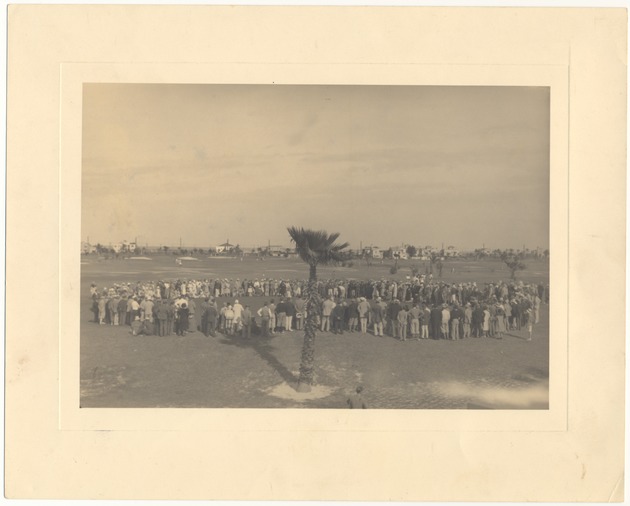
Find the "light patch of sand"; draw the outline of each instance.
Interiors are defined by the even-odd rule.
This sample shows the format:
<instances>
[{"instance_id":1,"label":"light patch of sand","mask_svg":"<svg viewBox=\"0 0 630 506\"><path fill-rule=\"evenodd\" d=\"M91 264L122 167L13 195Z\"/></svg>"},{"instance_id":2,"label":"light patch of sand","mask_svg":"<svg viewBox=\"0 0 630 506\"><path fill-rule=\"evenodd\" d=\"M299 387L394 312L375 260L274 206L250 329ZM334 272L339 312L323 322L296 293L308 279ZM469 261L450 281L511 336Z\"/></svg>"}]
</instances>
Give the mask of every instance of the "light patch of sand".
<instances>
[{"instance_id":1,"label":"light patch of sand","mask_svg":"<svg viewBox=\"0 0 630 506\"><path fill-rule=\"evenodd\" d=\"M176 259L181 260L194 261L198 261L198 259L193 257L187 256L183 257L179 257Z\"/></svg>"},{"instance_id":2,"label":"light patch of sand","mask_svg":"<svg viewBox=\"0 0 630 506\"><path fill-rule=\"evenodd\" d=\"M474 387L454 382L450 382L437 386L442 394L451 397L467 397L474 401L478 401L486 404L490 406L500 406L503 408L513 407L514 408L535 408L547 405L549 398L549 388L547 383L545 382L529 387L519 388L506 388L496 387L484 388Z\"/></svg>"},{"instance_id":3,"label":"light patch of sand","mask_svg":"<svg viewBox=\"0 0 630 506\"><path fill-rule=\"evenodd\" d=\"M333 393L334 389L331 387L320 385L314 385L310 392L297 392L294 387L284 382L275 386L265 390L266 393L275 397L292 400L299 402L304 402L310 400L325 398Z\"/></svg>"},{"instance_id":4,"label":"light patch of sand","mask_svg":"<svg viewBox=\"0 0 630 506\"><path fill-rule=\"evenodd\" d=\"M130 260L151 260L153 259L148 257L142 256L133 256L135 257L130 257Z\"/></svg>"}]
</instances>

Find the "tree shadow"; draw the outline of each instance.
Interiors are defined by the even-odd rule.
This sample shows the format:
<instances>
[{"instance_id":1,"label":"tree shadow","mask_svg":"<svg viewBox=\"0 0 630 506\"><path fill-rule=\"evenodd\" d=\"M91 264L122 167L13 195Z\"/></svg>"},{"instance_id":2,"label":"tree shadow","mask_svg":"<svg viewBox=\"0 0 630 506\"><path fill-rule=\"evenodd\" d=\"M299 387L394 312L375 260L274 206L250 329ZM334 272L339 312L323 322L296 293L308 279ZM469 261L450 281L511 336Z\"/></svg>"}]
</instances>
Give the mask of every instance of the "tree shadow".
<instances>
[{"instance_id":1,"label":"tree shadow","mask_svg":"<svg viewBox=\"0 0 630 506\"><path fill-rule=\"evenodd\" d=\"M273 352L276 348L270 342L270 338L258 337L244 338L237 336L221 336L219 340L220 344L222 344L244 349L252 349L257 352L262 359L279 374L287 384L293 385L297 383L298 379L285 365L280 362Z\"/></svg>"}]
</instances>

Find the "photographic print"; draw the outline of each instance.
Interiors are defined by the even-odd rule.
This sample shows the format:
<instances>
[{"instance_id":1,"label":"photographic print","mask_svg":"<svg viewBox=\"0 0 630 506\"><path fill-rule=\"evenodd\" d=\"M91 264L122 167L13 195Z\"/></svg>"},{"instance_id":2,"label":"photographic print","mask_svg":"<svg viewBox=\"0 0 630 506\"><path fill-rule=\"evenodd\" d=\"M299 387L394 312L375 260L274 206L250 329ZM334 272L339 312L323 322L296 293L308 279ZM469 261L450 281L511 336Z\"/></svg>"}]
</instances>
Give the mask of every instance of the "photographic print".
<instances>
[{"instance_id":1,"label":"photographic print","mask_svg":"<svg viewBox=\"0 0 630 506\"><path fill-rule=\"evenodd\" d=\"M83 90L81 228L80 395L81 408L304 408L327 409L549 409L549 353L550 87L84 83Z\"/></svg>"},{"instance_id":2,"label":"photographic print","mask_svg":"<svg viewBox=\"0 0 630 506\"><path fill-rule=\"evenodd\" d=\"M8 8L5 497L31 499L456 501L621 501L624 493L624 329L612 318L602 318L594 335L593 315L624 313L626 159L627 12L622 9L561 9L266 6L12 5ZM33 289L46 302L32 319Z\"/></svg>"}]
</instances>

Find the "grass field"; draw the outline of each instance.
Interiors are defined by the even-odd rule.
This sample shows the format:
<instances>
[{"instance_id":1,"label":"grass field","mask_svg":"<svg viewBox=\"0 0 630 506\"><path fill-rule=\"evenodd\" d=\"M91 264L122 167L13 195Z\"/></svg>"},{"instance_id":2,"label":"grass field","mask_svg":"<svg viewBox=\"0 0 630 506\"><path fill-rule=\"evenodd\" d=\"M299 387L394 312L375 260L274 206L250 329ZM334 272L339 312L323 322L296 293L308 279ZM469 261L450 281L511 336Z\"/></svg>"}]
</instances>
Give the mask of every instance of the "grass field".
<instances>
[{"instance_id":1,"label":"grass field","mask_svg":"<svg viewBox=\"0 0 630 506\"><path fill-rule=\"evenodd\" d=\"M131 336L128 327L99 326L91 322L89 287L93 281L101 288L119 282L185 278L259 278L306 279L309 269L298 259L271 258L265 260L197 257L199 261L184 261L180 267L170 255L158 255L149 260L99 260L94 257L83 257L82 263L81 342L81 407L168 407L345 408L348 396L359 383L365 387L364 396L370 408L390 408L451 409L477 407L546 409L548 405L549 343L549 310L542 305L540 323L534 327L534 341L525 341L525 331L509 333L503 340L485 338L456 341L400 341L371 335L318 333L316 344L316 383L326 395L308 400L293 395L287 385L296 382L302 339L298 332L276 335L270 339L229 337L206 338L198 332L182 337ZM475 281L479 284L509 279L509 273L499 261L450 261L445 263L442 279L446 281ZM424 272L424 262L400 261L397 276L390 275L391 262L369 266L357 261L353 267L323 267L318 270L319 278L401 279L410 274L412 265ZM532 262L516 277L527 283L548 283L548 265L542 262ZM263 304L264 296L244 299L255 310Z\"/></svg>"}]
</instances>

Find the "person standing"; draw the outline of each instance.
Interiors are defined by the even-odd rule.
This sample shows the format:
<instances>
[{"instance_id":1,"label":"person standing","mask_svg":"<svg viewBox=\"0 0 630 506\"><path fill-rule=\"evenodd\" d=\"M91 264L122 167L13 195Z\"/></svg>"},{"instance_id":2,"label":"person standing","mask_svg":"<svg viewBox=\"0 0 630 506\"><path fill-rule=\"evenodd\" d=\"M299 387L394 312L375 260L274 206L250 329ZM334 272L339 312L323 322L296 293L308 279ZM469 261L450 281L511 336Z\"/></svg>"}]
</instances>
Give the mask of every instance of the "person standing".
<instances>
[{"instance_id":1,"label":"person standing","mask_svg":"<svg viewBox=\"0 0 630 506\"><path fill-rule=\"evenodd\" d=\"M321 332L330 331L330 317L335 306L334 302L331 295L328 298L324 300L322 307L322 313Z\"/></svg>"},{"instance_id":2,"label":"person standing","mask_svg":"<svg viewBox=\"0 0 630 506\"><path fill-rule=\"evenodd\" d=\"M528 336L527 341L532 341L533 327L534 317L533 319L531 314L530 313L528 320L527 318L527 322ZM526 310L530 312L531 312L531 309Z\"/></svg>"},{"instance_id":3,"label":"person standing","mask_svg":"<svg viewBox=\"0 0 630 506\"><path fill-rule=\"evenodd\" d=\"M463 338L468 338L471 336L472 314L473 314L472 309L470 303L466 302L463 317Z\"/></svg>"},{"instance_id":4,"label":"person standing","mask_svg":"<svg viewBox=\"0 0 630 506\"><path fill-rule=\"evenodd\" d=\"M91 308L92 311L94 316L93 322L95 323L99 323L99 316L98 301L99 297L98 292L95 291L91 296L92 305Z\"/></svg>"},{"instance_id":5,"label":"person standing","mask_svg":"<svg viewBox=\"0 0 630 506\"><path fill-rule=\"evenodd\" d=\"M536 293L533 298L534 324L538 324L540 320L540 313L541 299Z\"/></svg>"},{"instance_id":6,"label":"person standing","mask_svg":"<svg viewBox=\"0 0 630 506\"><path fill-rule=\"evenodd\" d=\"M398 333L401 341L406 341L407 335L408 313L406 310L406 307L402 307L397 316L398 329Z\"/></svg>"},{"instance_id":7,"label":"person standing","mask_svg":"<svg viewBox=\"0 0 630 506\"><path fill-rule=\"evenodd\" d=\"M210 304L210 297L206 295L203 301L200 306L201 322L201 330L205 337L208 337L208 311Z\"/></svg>"},{"instance_id":8,"label":"person standing","mask_svg":"<svg viewBox=\"0 0 630 506\"><path fill-rule=\"evenodd\" d=\"M523 295L519 304L521 317L521 322L522 320L521 326L527 326L528 321L533 315L532 309L533 305L527 295Z\"/></svg>"},{"instance_id":9,"label":"person standing","mask_svg":"<svg viewBox=\"0 0 630 506\"><path fill-rule=\"evenodd\" d=\"M511 303L511 307L512 319L511 329L516 330L521 330L521 306L519 300L513 299Z\"/></svg>"},{"instance_id":10,"label":"person standing","mask_svg":"<svg viewBox=\"0 0 630 506\"><path fill-rule=\"evenodd\" d=\"M388 325L390 333L393 338L398 338L398 326L397 317L402 307L398 300L395 297L389 304L387 309Z\"/></svg>"},{"instance_id":11,"label":"person standing","mask_svg":"<svg viewBox=\"0 0 630 506\"><path fill-rule=\"evenodd\" d=\"M333 320L333 333L342 335L343 333L346 314L346 307L344 302L340 301L333 309L331 316Z\"/></svg>"},{"instance_id":12,"label":"person standing","mask_svg":"<svg viewBox=\"0 0 630 506\"><path fill-rule=\"evenodd\" d=\"M432 339L436 340L440 339L441 328L442 324L442 309L436 304L431 310L430 317L431 335Z\"/></svg>"},{"instance_id":13,"label":"person standing","mask_svg":"<svg viewBox=\"0 0 630 506\"><path fill-rule=\"evenodd\" d=\"M138 303L137 296L133 296L130 302L131 308L130 315L131 321L135 320L136 316L140 317L140 304Z\"/></svg>"},{"instance_id":14,"label":"person standing","mask_svg":"<svg viewBox=\"0 0 630 506\"><path fill-rule=\"evenodd\" d=\"M450 324L451 328L451 340L460 340L460 323L463 317L463 313L459 307L456 304L451 312L451 320Z\"/></svg>"},{"instance_id":15,"label":"person standing","mask_svg":"<svg viewBox=\"0 0 630 506\"><path fill-rule=\"evenodd\" d=\"M421 339L429 339L429 324L431 316L431 312L427 304L423 304L422 316L421 325Z\"/></svg>"},{"instance_id":16,"label":"person standing","mask_svg":"<svg viewBox=\"0 0 630 506\"><path fill-rule=\"evenodd\" d=\"M287 295L285 303L285 327L288 332L293 332L293 322L296 312L295 304L292 299L291 295ZM290 287L291 285L287 283L287 287Z\"/></svg>"},{"instance_id":17,"label":"person standing","mask_svg":"<svg viewBox=\"0 0 630 506\"><path fill-rule=\"evenodd\" d=\"M492 301L487 307L490 316L489 337L496 337L498 325L498 320L496 312L496 306L497 302L495 297Z\"/></svg>"},{"instance_id":18,"label":"person standing","mask_svg":"<svg viewBox=\"0 0 630 506\"><path fill-rule=\"evenodd\" d=\"M490 321L491 316L490 311L489 311L487 306L484 305L483 310L484 317L483 320L483 333L484 337L489 337Z\"/></svg>"},{"instance_id":19,"label":"person standing","mask_svg":"<svg viewBox=\"0 0 630 506\"><path fill-rule=\"evenodd\" d=\"M98 300L98 316L99 324L104 326L105 322L107 306L107 300L105 296L101 295Z\"/></svg>"},{"instance_id":20,"label":"person standing","mask_svg":"<svg viewBox=\"0 0 630 506\"><path fill-rule=\"evenodd\" d=\"M151 323L153 320L153 314L154 304L152 298L153 297L147 297L143 302L141 306L143 316L142 320L149 320Z\"/></svg>"},{"instance_id":21,"label":"person standing","mask_svg":"<svg viewBox=\"0 0 630 506\"><path fill-rule=\"evenodd\" d=\"M157 332L160 337L165 336L167 333L168 306L168 301L164 299L157 303L155 308L157 324Z\"/></svg>"},{"instance_id":22,"label":"person standing","mask_svg":"<svg viewBox=\"0 0 630 506\"><path fill-rule=\"evenodd\" d=\"M118 326L118 306L119 300L116 295L109 299L107 304L107 308L109 315L109 319L110 325Z\"/></svg>"},{"instance_id":23,"label":"person standing","mask_svg":"<svg viewBox=\"0 0 630 506\"><path fill-rule=\"evenodd\" d=\"M261 319L261 323L262 337L269 337L271 311L269 307L268 302L265 301L263 307L260 308L257 313Z\"/></svg>"},{"instance_id":24,"label":"person standing","mask_svg":"<svg viewBox=\"0 0 630 506\"><path fill-rule=\"evenodd\" d=\"M347 307L348 322L349 330L352 334L357 330L358 324L358 305L357 300L353 297Z\"/></svg>"},{"instance_id":25,"label":"person standing","mask_svg":"<svg viewBox=\"0 0 630 506\"><path fill-rule=\"evenodd\" d=\"M127 299L126 318L126 323L127 325L131 325L131 323L134 319L134 315L132 314L133 310L133 296L129 295Z\"/></svg>"},{"instance_id":26,"label":"person standing","mask_svg":"<svg viewBox=\"0 0 630 506\"><path fill-rule=\"evenodd\" d=\"M225 324L226 334L230 336L234 334L234 311L231 304L228 304L224 313L225 319Z\"/></svg>"},{"instance_id":27,"label":"person standing","mask_svg":"<svg viewBox=\"0 0 630 506\"><path fill-rule=\"evenodd\" d=\"M449 324L451 317L449 309L447 304L443 304L441 323L441 335L442 339L448 340L450 338L449 333Z\"/></svg>"},{"instance_id":28,"label":"person standing","mask_svg":"<svg viewBox=\"0 0 630 506\"><path fill-rule=\"evenodd\" d=\"M370 304L366 301L365 297L361 297L357 309L358 309L359 319L362 334L367 334L367 329L368 315L370 311Z\"/></svg>"},{"instance_id":29,"label":"person standing","mask_svg":"<svg viewBox=\"0 0 630 506\"><path fill-rule=\"evenodd\" d=\"M188 327L187 332L193 333L196 332L198 327L197 322L197 317L196 304L192 297L192 293L188 291L188 295L186 297L189 313L189 323Z\"/></svg>"},{"instance_id":30,"label":"person standing","mask_svg":"<svg viewBox=\"0 0 630 506\"><path fill-rule=\"evenodd\" d=\"M244 307L240 303L238 299L237 298L234 302L234 303L232 308L234 312L234 324L236 328L239 328L241 324L242 313L244 309Z\"/></svg>"},{"instance_id":31,"label":"person standing","mask_svg":"<svg viewBox=\"0 0 630 506\"><path fill-rule=\"evenodd\" d=\"M378 297L375 304L371 307L372 315L371 321L373 322L374 335L384 337L383 327L384 311L381 301L380 297Z\"/></svg>"},{"instance_id":32,"label":"person standing","mask_svg":"<svg viewBox=\"0 0 630 506\"><path fill-rule=\"evenodd\" d=\"M222 303L222 307L218 310L219 314L219 323L218 328L221 333L225 333L225 312L227 308L227 302Z\"/></svg>"},{"instance_id":33,"label":"person standing","mask_svg":"<svg viewBox=\"0 0 630 506\"><path fill-rule=\"evenodd\" d=\"M118 318L118 325L126 325L127 319L127 296L123 294L123 297L119 300L117 308Z\"/></svg>"},{"instance_id":34,"label":"person standing","mask_svg":"<svg viewBox=\"0 0 630 506\"><path fill-rule=\"evenodd\" d=\"M172 335L176 325L178 307L176 307L175 300L171 298L167 300L167 314L166 335L168 336Z\"/></svg>"},{"instance_id":35,"label":"person standing","mask_svg":"<svg viewBox=\"0 0 630 506\"><path fill-rule=\"evenodd\" d=\"M495 314L497 319L496 322L497 327L496 328L496 339L502 339L505 332L505 311L503 305L497 302Z\"/></svg>"},{"instance_id":36,"label":"person standing","mask_svg":"<svg viewBox=\"0 0 630 506\"><path fill-rule=\"evenodd\" d=\"M181 304L177 311L176 332L178 336L183 336L187 333L189 324L189 317L188 304L184 300Z\"/></svg>"},{"instance_id":37,"label":"person standing","mask_svg":"<svg viewBox=\"0 0 630 506\"><path fill-rule=\"evenodd\" d=\"M305 302L301 295L297 295L297 297L294 303L296 313L295 317L296 325L296 330L303 330L305 317Z\"/></svg>"},{"instance_id":38,"label":"person standing","mask_svg":"<svg viewBox=\"0 0 630 506\"><path fill-rule=\"evenodd\" d=\"M216 303L213 299L210 299L209 304L207 309L206 322L206 336L216 337L216 333L218 316L218 311Z\"/></svg>"},{"instance_id":39,"label":"person standing","mask_svg":"<svg viewBox=\"0 0 630 506\"><path fill-rule=\"evenodd\" d=\"M472 312L472 323L473 337L478 338L482 337L483 333L484 311L480 304L476 304Z\"/></svg>"},{"instance_id":40,"label":"person standing","mask_svg":"<svg viewBox=\"0 0 630 506\"><path fill-rule=\"evenodd\" d=\"M420 340L420 317L423 311L419 308L417 303L414 303L409 313L411 329L410 328L411 338L413 339Z\"/></svg>"},{"instance_id":41,"label":"person standing","mask_svg":"<svg viewBox=\"0 0 630 506\"><path fill-rule=\"evenodd\" d=\"M275 309L276 319L276 328L281 334L286 328L286 308L287 304L284 298L281 298Z\"/></svg>"},{"instance_id":42,"label":"person standing","mask_svg":"<svg viewBox=\"0 0 630 506\"><path fill-rule=\"evenodd\" d=\"M270 313L269 328L270 334L275 334L275 330L277 325L276 316L276 307L275 300L271 299L269 306Z\"/></svg>"},{"instance_id":43,"label":"person standing","mask_svg":"<svg viewBox=\"0 0 630 506\"><path fill-rule=\"evenodd\" d=\"M249 305L246 305L243 310L241 315L241 319L242 327L241 337L248 339L251 337L251 327L252 313Z\"/></svg>"},{"instance_id":44,"label":"person standing","mask_svg":"<svg viewBox=\"0 0 630 506\"><path fill-rule=\"evenodd\" d=\"M504 309L504 327L505 331L509 331L511 327L510 323L512 320L512 308L507 298L502 299L502 305Z\"/></svg>"}]
</instances>

